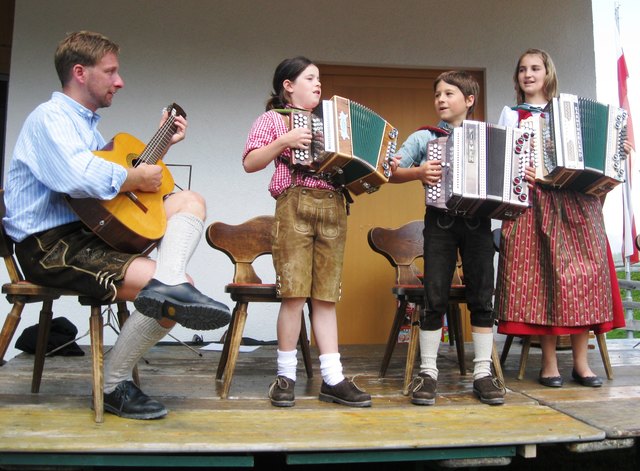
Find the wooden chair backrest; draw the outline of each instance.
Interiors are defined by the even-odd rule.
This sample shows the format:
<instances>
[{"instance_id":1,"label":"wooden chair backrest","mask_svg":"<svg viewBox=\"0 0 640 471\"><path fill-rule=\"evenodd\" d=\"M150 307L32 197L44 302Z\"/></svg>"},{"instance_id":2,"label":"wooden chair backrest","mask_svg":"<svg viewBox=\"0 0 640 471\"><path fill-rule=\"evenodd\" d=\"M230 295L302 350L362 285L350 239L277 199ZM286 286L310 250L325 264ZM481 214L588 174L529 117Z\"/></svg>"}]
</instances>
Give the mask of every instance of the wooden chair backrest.
<instances>
[{"instance_id":1,"label":"wooden chair backrest","mask_svg":"<svg viewBox=\"0 0 640 471\"><path fill-rule=\"evenodd\" d=\"M6 213L6 208L4 200L4 190L0 188L0 256L3 257L11 283L17 283L24 280L24 279L18 267L17 262L14 257L14 246L13 241L6 233L4 228L3 219Z\"/></svg>"},{"instance_id":2,"label":"wooden chair backrest","mask_svg":"<svg viewBox=\"0 0 640 471\"><path fill-rule=\"evenodd\" d=\"M408 223L396 229L377 227L370 229L368 233L368 241L371 248L376 252L384 256L396 270L396 284L406 285L415 284L421 284L419 277L420 271L414 261L423 256L423 234L424 224L423 220L416 220Z\"/></svg>"},{"instance_id":3,"label":"wooden chair backrest","mask_svg":"<svg viewBox=\"0 0 640 471\"><path fill-rule=\"evenodd\" d=\"M374 251L383 255L396 270L396 284L404 285L423 284L419 277L421 272L415 262L424 256L424 238L423 234L424 220L414 220L396 229L377 227L370 229L368 236L369 245ZM451 285L459 286L464 284L463 272L461 258L459 253Z\"/></svg>"},{"instance_id":4,"label":"wooden chair backrest","mask_svg":"<svg viewBox=\"0 0 640 471\"><path fill-rule=\"evenodd\" d=\"M256 217L237 225L231 225L220 222L215 222L209 225L205 234L206 240L210 246L225 253L234 264L234 275L233 282L240 284L261 284L262 280L257 275L252 264L257 257L272 253L272 231L275 217L265 215Z\"/></svg>"}]
</instances>

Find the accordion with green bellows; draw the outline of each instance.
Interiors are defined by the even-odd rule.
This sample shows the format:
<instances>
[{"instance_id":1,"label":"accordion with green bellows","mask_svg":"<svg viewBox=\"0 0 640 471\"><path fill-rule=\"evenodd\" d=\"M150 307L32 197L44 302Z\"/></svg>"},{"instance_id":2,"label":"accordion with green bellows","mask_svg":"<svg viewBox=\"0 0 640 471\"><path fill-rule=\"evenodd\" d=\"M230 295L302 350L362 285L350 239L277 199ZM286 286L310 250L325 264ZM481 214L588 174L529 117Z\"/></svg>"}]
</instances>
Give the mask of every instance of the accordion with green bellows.
<instances>
[{"instance_id":1,"label":"accordion with green bellows","mask_svg":"<svg viewBox=\"0 0 640 471\"><path fill-rule=\"evenodd\" d=\"M551 100L545 109L540 122L541 129L542 147L537 165L544 166L543 172L545 175L541 182L559 188L570 189L598 196L603 196L625 180L624 143L626 138L627 114L624 109L611 105L603 104L590 99L563 93Z\"/></svg>"},{"instance_id":2,"label":"accordion with green bellows","mask_svg":"<svg viewBox=\"0 0 640 471\"><path fill-rule=\"evenodd\" d=\"M324 100L314 114L303 110L282 110L282 114L287 114L290 128L305 126L312 130L313 138L310 149L291 149L291 165L326 176L339 186L343 186L356 195L374 192L391 177L390 160L396 153L398 132L391 124L369 108L343 97L334 96L329 100Z\"/></svg>"}]
</instances>

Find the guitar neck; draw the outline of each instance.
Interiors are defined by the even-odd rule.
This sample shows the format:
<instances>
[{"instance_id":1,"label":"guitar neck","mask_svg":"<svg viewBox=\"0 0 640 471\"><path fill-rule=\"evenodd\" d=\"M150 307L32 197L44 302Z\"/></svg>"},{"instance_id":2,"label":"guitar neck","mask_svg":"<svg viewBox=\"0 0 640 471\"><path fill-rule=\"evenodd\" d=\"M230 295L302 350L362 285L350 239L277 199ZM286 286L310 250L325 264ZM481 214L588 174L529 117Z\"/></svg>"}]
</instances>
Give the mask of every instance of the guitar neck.
<instances>
[{"instance_id":1,"label":"guitar neck","mask_svg":"<svg viewBox=\"0 0 640 471\"><path fill-rule=\"evenodd\" d=\"M172 137L176 131L177 127L175 124L176 116L179 115L186 118L186 114L182 108L174 102L167 107L168 115L166 120L153 137L149 143L138 157L138 163L156 164L165 154L169 146Z\"/></svg>"},{"instance_id":2,"label":"guitar neck","mask_svg":"<svg viewBox=\"0 0 640 471\"><path fill-rule=\"evenodd\" d=\"M175 119L175 114L171 114L152 138L138 158L138 162L154 165L163 157L167 150L172 137L176 130Z\"/></svg>"}]
</instances>

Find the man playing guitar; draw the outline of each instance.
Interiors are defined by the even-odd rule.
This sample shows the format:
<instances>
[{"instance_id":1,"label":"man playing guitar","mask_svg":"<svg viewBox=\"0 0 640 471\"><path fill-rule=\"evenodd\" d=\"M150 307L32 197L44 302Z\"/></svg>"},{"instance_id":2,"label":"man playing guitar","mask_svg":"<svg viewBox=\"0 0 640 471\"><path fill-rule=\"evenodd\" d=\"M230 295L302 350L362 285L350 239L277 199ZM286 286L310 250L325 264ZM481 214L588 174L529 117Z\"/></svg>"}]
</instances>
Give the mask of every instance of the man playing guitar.
<instances>
[{"instance_id":1,"label":"man playing guitar","mask_svg":"<svg viewBox=\"0 0 640 471\"><path fill-rule=\"evenodd\" d=\"M128 253L108 245L82 222L68 204L67 198L87 198L106 201L134 192L146 194L160 191L163 181L162 166L145 163L128 168L93 154L107 144L97 129L98 109L110 106L114 95L125 85L119 73L119 46L100 34L82 30L68 35L58 46L55 56L55 66L62 85L62 92L54 92L50 100L37 107L26 120L17 141L6 182L5 195L7 214L4 220L7 233L15 242L15 251L26 279L48 286L69 288L97 298L133 301L137 309L123 327L105 367L104 384L105 410L123 417L138 419L160 418L168 414L165 407L142 392L132 381L132 370L144 353L167 334L176 322L197 330L215 329L226 325L230 319L229 308L204 295L194 287L185 270L202 234L206 212L203 196L191 191L160 196L167 228L158 245L157 261L139 253ZM173 126L166 148L184 139L187 123L184 116L172 116ZM169 118L164 113L161 125Z\"/></svg>"}]
</instances>

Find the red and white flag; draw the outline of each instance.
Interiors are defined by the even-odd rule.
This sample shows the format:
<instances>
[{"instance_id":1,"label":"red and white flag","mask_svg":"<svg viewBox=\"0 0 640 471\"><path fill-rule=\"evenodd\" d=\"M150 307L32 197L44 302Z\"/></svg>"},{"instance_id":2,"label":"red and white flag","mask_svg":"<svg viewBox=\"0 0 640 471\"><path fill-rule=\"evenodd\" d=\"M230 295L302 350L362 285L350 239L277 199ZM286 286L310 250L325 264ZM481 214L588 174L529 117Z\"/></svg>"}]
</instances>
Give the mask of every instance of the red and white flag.
<instances>
[{"instance_id":1,"label":"red and white flag","mask_svg":"<svg viewBox=\"0 0 640 471\"><path fill-rule=\"evenodd\" d=\"M622 254L624 258L629 257L630 263L636 263L640 261L640 257L634 242L636 237L636 232L634 214L632 204L632 169L631 154L626 160L626 181L622 184L623 204L623 235ZM619 6L617 3L615 9L616 33L617 55L617 72L619 101L620 107L627 111L627 139L635 149L634 135L627 90L627 79L629 75L624 54L621 43L620 37L619 14Z\"/></svg>"}]
</instances>

